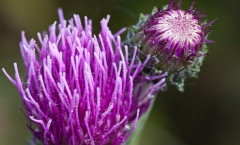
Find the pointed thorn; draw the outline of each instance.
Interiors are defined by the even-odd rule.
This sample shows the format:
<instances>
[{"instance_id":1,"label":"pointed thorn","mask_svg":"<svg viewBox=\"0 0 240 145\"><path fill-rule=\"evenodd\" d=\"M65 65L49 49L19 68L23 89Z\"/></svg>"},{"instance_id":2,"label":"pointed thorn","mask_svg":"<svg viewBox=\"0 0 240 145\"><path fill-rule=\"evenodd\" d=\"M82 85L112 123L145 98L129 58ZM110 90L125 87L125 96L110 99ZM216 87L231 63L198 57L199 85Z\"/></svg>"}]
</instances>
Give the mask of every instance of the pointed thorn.
<instances>
[{"instance_id":1,"label":"pointed thorn","mask_svg":"<svg viewBox=\"0 0 240 145\"><path fill-rule=\"evenodd\" d=\"M202 26L203 30L204 29L213 24L216 20L215 18L214 20L213 20L210 22Z\"/></svg>"},{"instance_id":2,"label":"pointed thorn","mask_svg":"<svg viewBox=\"0 0 240 145\"><path fill-rule=\"evenodd\" d=\"M203 42L208 43L215 43L215 41L204 39Z\"/></svg>"},{"instance_id":3,"label":"pointed thorn","mask_svg":"<svg viewBox=\"0 0 240 145\"><path fill-rule=\"evenodd\" d=\"M199 15L198 18L199 19L203 18L209 15L205 14L201 14L203 15Z\"/></svg>"},{"instance_id":4,"label":"pointed thorn","mask_svg":"<svg viewBox=\"0 0 240 145\"><path fill-rule=\"evenodd\" d=\"M181 9L181 0L179 0L178 4L177 5L177 9Z\"/></svg>"},{"instance_id":5,"label":"pointed thorn","mask_svg":"<svg viewBox=\"0 0 240 145\"><path fill-rule=\"evenodd\" d=\"M167 9L169 10L173 8L174 8L175 4L174 6L175 0L170 0L169 5L168 3L168 8Z\"/></svg>"},{"instance_id":6,"label":"pointed thorn","mask_svg":"<svg viewBox=\"0 0 240 145\"><path fill-rule=\"evenodd\" d=\"M193 0L191 7L190 5L189 12L191 13L193 11L194 3L195 5L195 0Z\"/></svg>"}]
</instances>

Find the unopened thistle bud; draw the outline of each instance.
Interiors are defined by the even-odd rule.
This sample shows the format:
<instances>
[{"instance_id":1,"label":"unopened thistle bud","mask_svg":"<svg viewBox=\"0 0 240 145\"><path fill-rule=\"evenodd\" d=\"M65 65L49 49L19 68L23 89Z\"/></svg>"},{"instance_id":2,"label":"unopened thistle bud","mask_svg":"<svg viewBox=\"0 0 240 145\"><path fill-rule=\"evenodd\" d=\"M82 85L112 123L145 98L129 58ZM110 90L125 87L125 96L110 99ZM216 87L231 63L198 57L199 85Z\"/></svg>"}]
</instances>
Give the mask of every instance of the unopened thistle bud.
<instances>
[{"instance_id":1,"label":"unopened thistle bud","mask_svg":"<svg viewBox=\"0 0 240 145\"><path fill-rule=\"evenodd\" d=\"M147 54L151 54L151 58L147 66L148 66L147 72L155 72L160 70L169 72L169 75L186 69L199 62L199 58L205 56L207 51L204 44L213 42L206 38L211 31L211 29L207 29L214 21L207 23L201 22L200 19L208 16L200 13L199 8L193 10L194 1L188 10L181 10L181 0L176 5L175 0L171 0L167 6L162 9L154 9L151 15L141 15L138 24L130 28L129 27L128 40L127 42L129 45L137 43L140 49L138 55L140 59L145 59Z\"/></svg>"}]
</instances>

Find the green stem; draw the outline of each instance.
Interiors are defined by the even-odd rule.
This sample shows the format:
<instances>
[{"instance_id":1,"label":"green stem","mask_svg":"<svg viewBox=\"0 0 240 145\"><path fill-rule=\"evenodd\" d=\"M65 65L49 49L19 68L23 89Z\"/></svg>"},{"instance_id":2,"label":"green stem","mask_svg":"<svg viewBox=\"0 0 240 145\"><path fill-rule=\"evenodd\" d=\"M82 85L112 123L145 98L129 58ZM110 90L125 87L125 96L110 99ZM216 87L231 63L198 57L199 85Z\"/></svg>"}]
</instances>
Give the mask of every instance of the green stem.
<instances>
[{"instance_id":1,"label":"green stem","mask_svg":"<svg viewBox=\"0 0 240 145\"><path fill-rule=\"evenodd\" d=\"M137 123L137 125L135 129L130 137L126 143L126 145L139 145L141 140L142 132L143 131L148 119L152 109L157 95L155 95L152 100L151 103L151 104L148 109L139 119ZM149 86L151 86L150 84Z\"/></svg>"}]
</instances>

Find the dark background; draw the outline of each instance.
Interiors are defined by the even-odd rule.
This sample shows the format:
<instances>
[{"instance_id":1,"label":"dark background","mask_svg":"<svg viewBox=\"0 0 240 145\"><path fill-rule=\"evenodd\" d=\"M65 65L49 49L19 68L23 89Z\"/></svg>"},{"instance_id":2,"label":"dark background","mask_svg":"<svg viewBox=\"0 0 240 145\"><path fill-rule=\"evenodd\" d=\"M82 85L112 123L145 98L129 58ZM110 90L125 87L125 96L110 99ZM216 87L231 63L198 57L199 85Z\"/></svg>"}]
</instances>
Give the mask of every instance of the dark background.
<instances>
[{"instance_id":1,"label":"dark background","mask_svg":"<svg viewBox=\"0 0 240 145\"><path fill-rule=\"evenodd\" d=\"M239 9L240 1L236 0L197 0L197 6L200 6L209 15L208 20L217 19L214 25L214 30L208 38L217 42L209 45L209 55L205 61L198 79L194 79L187 81L186 87L184 93L179 93L175 87L170 87L166 93L159 94L149 120L141 138L141 145L240 145L240 49L239 45L240 41L240 14ZM48 26L58 19L57 14L57 8L62 7L64 11L65 18L69 19L74 13L80 14L81 18L86 15L93 20L94 33L98 33L100 28L99 21L108 14L111 14L110 27L113 33L123 27L136 23L140 12L149 13L154 6L161 7L167 3L167 0L0 0L0 68L4 67L13 77L13 62L17 62L22 76L24 76L24 67L19 50L19 46L21 30L26 31L27 38L36 37L37 32L41 32L48 29ZM30 134L25 125L26 120L18 108L22 104L16 88L7 79L0 71L0 145L27 145L27 136ZM190 7L191 0L183 0L183 9Z\"/></svg>"}]
</instances>

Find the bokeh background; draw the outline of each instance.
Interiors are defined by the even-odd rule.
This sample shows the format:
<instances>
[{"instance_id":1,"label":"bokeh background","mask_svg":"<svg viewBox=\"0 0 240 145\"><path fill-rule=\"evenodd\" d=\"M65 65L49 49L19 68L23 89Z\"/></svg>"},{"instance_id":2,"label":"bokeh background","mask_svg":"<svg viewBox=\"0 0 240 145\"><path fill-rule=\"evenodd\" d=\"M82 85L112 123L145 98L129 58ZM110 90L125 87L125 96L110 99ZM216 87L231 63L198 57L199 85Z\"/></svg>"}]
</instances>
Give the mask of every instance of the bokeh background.
<instances>
[{"instance_id":1,"label":"bokeh background","mask_svg":"<svg viewBox=\"0 0 240 145\"><path fill-rule=\"evenodd\" d=\"M141 138L141 145L240 145L240 48L239 44L240 40L240 14L239 10L240 0L197 0L197 6L200 6L209 15L208 20L217 19L214 25L214 30L208 38L217 42L208 45L210 51L202 69L198 79L194 79L187 81L184 93L178 92L175 87L170 87L167 92L160 93ZM24 66L21 58L19 49L20 35L22 30L26 31L27 38L36 38L36 33L41 32L48 29L48 26L57 20L57 8L62 7L65 14L65 18L69 18L75 13L80 14L82 17L86 15L93 20L94 32L98 33L100 28L99 21L108 14L111 14L110 27L113 32L116 32L123 27L136 23L140 12L149 13L154 6L161 7L167 3L167 0L0 0L0 68L4 67L13 76L13 62L17 62L22 76L24 77ZM7 79L0 70L0 145L27 145L27 137L30 133L25 126L26 120L19 109L22 104L16 88ZM183 0L183 8L189 8L191 0Z\"/></svg>"}]
</instances>

